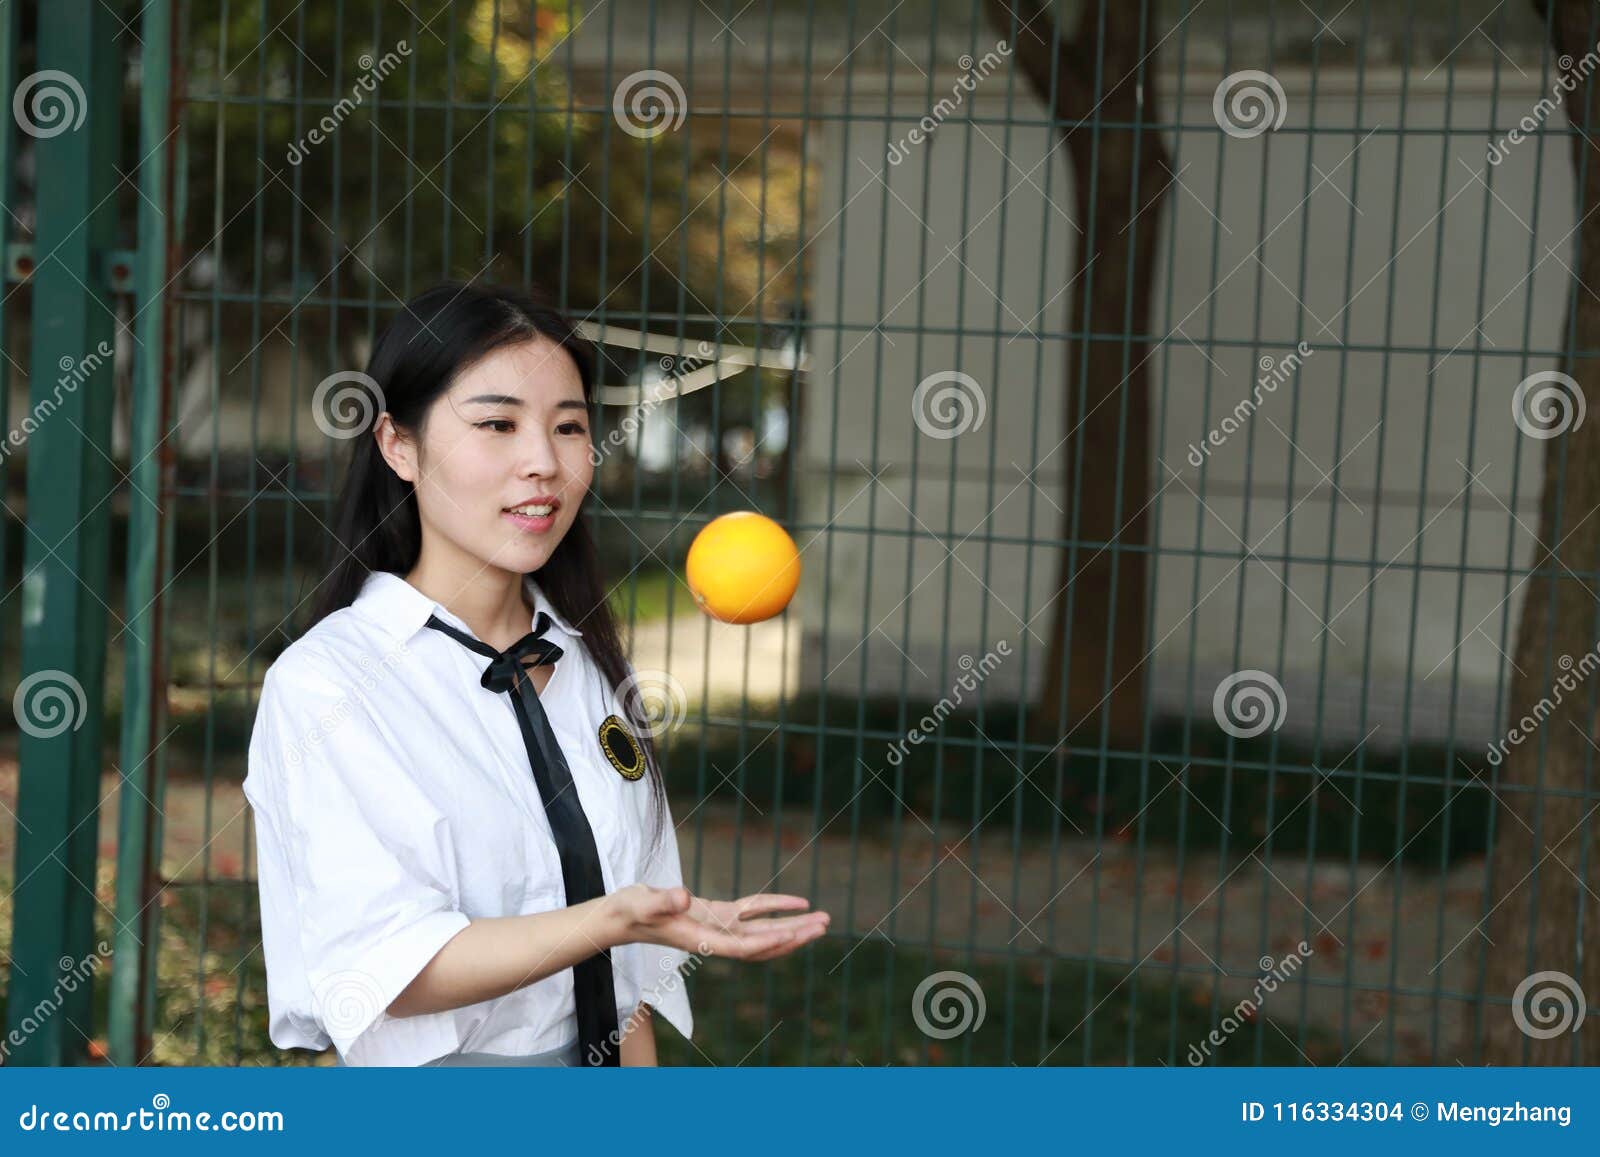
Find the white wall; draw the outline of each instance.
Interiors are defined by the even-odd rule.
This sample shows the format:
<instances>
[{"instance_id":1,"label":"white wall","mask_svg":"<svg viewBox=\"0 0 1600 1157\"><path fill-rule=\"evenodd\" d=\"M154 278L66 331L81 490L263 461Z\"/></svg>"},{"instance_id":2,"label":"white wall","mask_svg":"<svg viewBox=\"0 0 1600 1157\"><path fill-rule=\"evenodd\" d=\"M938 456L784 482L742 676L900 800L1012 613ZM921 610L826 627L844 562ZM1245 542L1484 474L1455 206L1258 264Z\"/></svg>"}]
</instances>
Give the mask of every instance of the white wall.
<instances>
[{"instance_id":1,"label":"white wall","mask_svg":"<svg viewBox=\"0 0 1600 1157\"><path fill-rule=\"evenodd\" d=\"M1492 172L1492 197L1482 184L1489 119L1508 127L1539 99L1534 87L1506 69L1495 105L1489 77L1459 73L1412 80L1403 115L1397 76L1369 72L1357 134L1354 77L1324 72L1313 108L1308 77L1284 74L1288 131L1314 123L1319 130L1234 140L1212 128L1215 76L1189 78L1174 165L1180 175L1164 212L1155 330L1176 335L1151 353L1158 501L1152 632L1157 701L1181 708L1192 660L1195 698L1207 703L1220 675L1249 666L1275 671L1290 690L1290 724L1314 720L1320 678L1328 732L1355 731L1362 680L1371 676L1367 723L1398 741L1409 683L1411 734L1444 735L1453 679L1460 684L1456 735L1492 734L1494 697L1520 606L1515 580L1494 572L1527 564L1542 449L1510 422L1509 395L1523 377L1556 361L1494 352L1555 349L1562 340L1574 215L1567 143L1559 136L1540 146L1525 142ZM1036 538L1060 535L1063 360L1068 319L1072 197L1065 153L1042 127L974 126L953 117L897 167L884 163L890 137L883 123L827 124L822 134L823 191L811 294L818 328L806 399L804 521L835 528L808 548L799 607L810 639L803 678L842 694L862 686L894 692L904 670L912 687L939 695L952 685L958 654L980 655L1003 637L1020 649L1024 619L1033 618L1025 678L1036 687L1050 613L1041 611L1058 563L1056 550L967 540L950 555L939 543L854 532L869 527ZM987 394L986 423L951 441L917 433L909 399L923 376L952 368L974 376ZM1251 389L1258 357L1281 357L1303 338L1314 350L1292 383L1269 393L1257 415L1196 470L1186 455ZM1003 67L967 103L985 117L1042 118L1043 111ZM990 694L1015 694L1025 670L1014 658L989 679ZM890 99L856 85L853 112L882 114ZM892 98L897 113L926 112L925 82L911 74L917 94ZM1342 455L1339 496L1322 478ZM1238 567L1242 537L1261 559ZM1162 103L1170 119L1178 103L1170 82ZM1479 479L1466 506L1467 462ZM963 334L896 332L917 325ZM1460 562L1492 572L1460 576Z\"/></svg>"}]
</instances>

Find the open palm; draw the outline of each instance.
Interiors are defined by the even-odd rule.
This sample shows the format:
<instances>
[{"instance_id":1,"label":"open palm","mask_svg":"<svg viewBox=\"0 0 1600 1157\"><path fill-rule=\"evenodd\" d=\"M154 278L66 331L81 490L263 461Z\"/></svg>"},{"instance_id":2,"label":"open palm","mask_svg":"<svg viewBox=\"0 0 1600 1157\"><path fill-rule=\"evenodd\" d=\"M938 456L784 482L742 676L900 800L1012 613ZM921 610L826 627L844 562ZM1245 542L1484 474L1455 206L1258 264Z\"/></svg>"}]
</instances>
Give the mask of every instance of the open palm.
<instances>
[{"instance_id":1,"label":"open palm","mask_svg":"<svg viewBox=\"0 0 1600 1157\"><path fill-rule=\"evenodd\" d=\"M726 902L696 897L683 888L655 889L638 883L613 894L630 926L628 939L666 945L699 954L755 961L768 960L787 954L822 935L831 920L827 912L809 910L809 901L803 897L783 894L759 893Z\"/></svg>"}]
</instances>

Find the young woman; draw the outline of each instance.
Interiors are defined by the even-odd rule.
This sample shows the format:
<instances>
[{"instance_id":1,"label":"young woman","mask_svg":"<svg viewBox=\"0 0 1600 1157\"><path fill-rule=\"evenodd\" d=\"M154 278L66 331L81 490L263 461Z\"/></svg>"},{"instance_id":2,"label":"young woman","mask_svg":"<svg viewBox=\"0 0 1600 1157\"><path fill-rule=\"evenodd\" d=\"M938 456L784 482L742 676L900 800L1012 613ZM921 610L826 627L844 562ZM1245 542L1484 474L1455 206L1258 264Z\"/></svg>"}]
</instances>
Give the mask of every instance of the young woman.
<instances>
[{"instance_id":1,"label":"young woman","mask_svg":"<svg viewBox=\"0 0 1600 1157\"><path fill-rule=\"evenodd\" d=\"M349 1065L655 1064L652 1008L688 1037L693 1024L680 967L693 955L769 961L821 936L829 920L800 897L765 893L719 903L687 892L656 753L630 677L582 508L594 471L588 416L594 389L593 352L560 314L513 290L448 284L410 301L377 342L369 367L373 423L357 440L337 507L335 562L307 631L268 668L250 744L245 793L255 812L271 1038L278 1047L334 1048Z\"/></svg>"}]
</instances>

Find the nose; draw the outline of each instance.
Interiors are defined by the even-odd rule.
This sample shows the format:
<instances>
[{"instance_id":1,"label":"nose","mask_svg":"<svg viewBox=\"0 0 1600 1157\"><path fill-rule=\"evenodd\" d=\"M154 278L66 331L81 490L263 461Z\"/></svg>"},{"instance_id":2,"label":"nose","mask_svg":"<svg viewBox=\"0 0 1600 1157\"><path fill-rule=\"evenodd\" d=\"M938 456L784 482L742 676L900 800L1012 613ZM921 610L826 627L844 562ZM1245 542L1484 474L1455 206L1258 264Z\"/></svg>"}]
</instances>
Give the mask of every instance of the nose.
<instances>
[{"instance_id":1,"label":"nose","mask_svg":"<svg viewBox=\"0 0 1600 1157\"><path fill-rule=\"evenodd\" d=\"M520 469L523 477L553 479L559 472L559 460L553 440L548 431L531 424L524 443L520 448L522 455Z\"/></svg>"}]
</instances>

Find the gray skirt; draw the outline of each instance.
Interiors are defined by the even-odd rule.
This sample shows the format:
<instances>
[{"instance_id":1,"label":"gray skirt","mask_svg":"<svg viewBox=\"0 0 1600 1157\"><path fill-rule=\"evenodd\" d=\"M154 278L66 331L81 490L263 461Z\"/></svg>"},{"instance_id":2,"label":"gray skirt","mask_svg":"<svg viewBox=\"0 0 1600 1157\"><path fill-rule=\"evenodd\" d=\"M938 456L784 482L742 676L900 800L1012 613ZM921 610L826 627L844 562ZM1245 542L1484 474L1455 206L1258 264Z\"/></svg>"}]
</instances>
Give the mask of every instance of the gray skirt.
<instances>
[{"instance_id":1,"label":"gray skirt","mask_svg":"<svg viewBox=\"0 0 1600 1157\"><path fill-rule=\"evenodd\" d=\"M578 1039L560 1048L538 1054L515 1056L478 1052L450 1053L425 1063L420 1067L581 1067L582 1059ZM347 1067L336 1051L336 1067Z\"/></svg>"}]
</instances>

